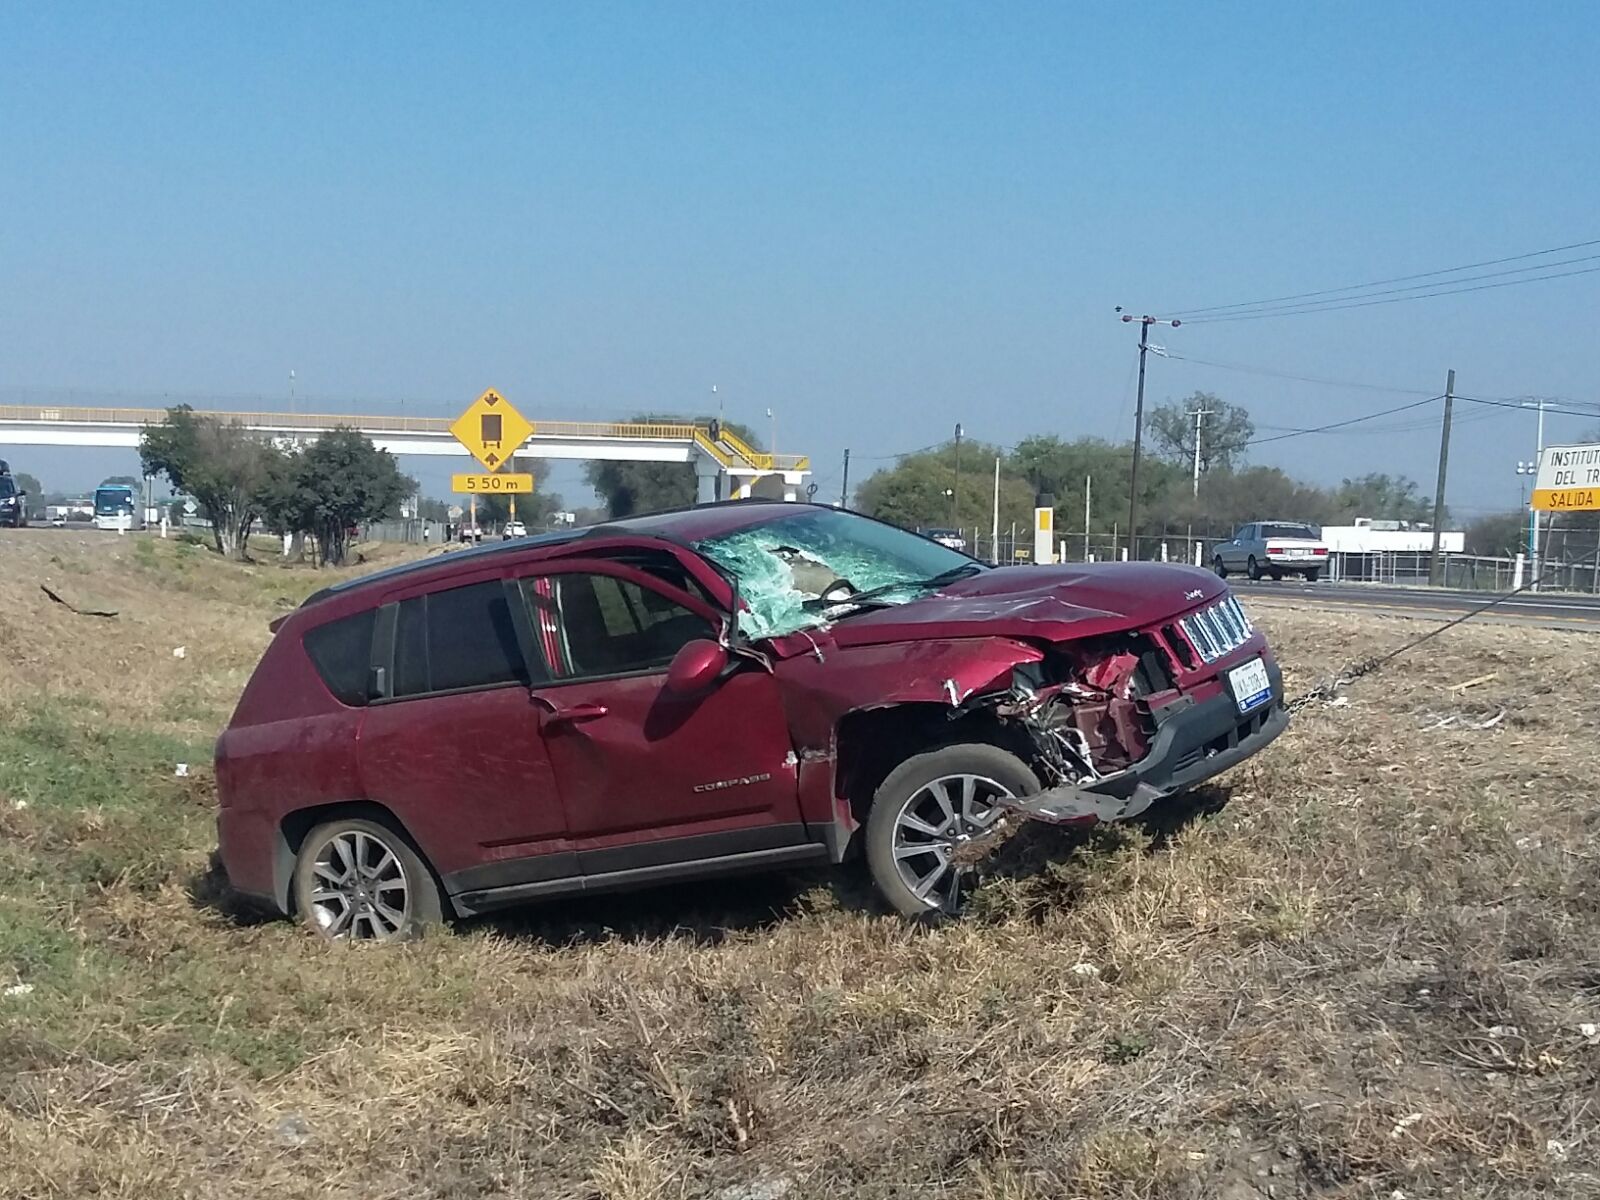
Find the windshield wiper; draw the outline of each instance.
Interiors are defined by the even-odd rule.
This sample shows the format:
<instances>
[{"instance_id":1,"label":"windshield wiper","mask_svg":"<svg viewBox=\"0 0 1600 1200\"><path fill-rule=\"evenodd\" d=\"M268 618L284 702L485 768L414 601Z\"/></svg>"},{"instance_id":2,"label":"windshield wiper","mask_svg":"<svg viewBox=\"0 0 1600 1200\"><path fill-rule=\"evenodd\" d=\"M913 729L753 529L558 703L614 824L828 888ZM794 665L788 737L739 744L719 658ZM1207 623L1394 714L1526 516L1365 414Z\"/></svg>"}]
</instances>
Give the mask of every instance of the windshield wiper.
<instances>
[{"instance_id":1,"label":"windshield wiper","mask_svg":"<svg viewBox=\"0 0 1600 1200\"><path fill-rule=\"evenodd\" d=\"M979 572L984 568L978 563L966 563L926 579L897 581L853 593L827 607L838 607L863 604L882 603L884 597L891 593L906 590L923 590L939 587Z\"/></svg>"}]
</instances>

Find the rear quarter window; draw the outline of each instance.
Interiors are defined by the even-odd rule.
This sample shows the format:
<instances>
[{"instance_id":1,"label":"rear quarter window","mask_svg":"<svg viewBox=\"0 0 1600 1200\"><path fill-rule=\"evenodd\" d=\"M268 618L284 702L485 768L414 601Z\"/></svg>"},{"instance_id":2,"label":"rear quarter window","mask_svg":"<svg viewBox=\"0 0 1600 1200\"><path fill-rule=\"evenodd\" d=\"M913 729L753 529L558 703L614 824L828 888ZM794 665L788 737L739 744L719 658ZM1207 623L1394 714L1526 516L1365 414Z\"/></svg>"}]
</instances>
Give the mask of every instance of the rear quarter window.
<instances>
[{"instance_id":1,"label":"rear quarter window","mask_svg":"<svg viewBox=\"0 0 1600 1200\"><path fill-rule=\"evenodd\" d=\"M376 610L368 610L330 622L307 631L302 641L314 666L331 693L344 705L363 706L368 702L368 683Z\"/></svg>"}]
</instances>

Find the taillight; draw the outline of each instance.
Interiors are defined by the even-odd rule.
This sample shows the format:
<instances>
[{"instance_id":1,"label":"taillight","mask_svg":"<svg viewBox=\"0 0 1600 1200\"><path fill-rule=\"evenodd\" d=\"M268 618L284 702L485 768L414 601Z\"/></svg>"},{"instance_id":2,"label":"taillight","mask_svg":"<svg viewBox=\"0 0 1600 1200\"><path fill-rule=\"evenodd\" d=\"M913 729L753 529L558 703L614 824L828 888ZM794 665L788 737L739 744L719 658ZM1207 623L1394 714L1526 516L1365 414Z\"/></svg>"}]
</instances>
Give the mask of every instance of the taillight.
<instances>
[{"instance_id":1,"label":"taillight","mask_svg":"<svg viewBox=\"0 0 1600 1200\"><path fill-rule=\"evenodd\" d=\"M1328 548L1319 546L1313 549L1313 555L1326 557L1329 553Z\"/></svg>"},{"instance_id":2,"label":"taillight","mask_svg":"<svg viewBox=\"0 0 1600 1200\"><path fill-rule=\"evenodd\" d=\"M1283 548L1280 546L1268 544L1266 548L1266 554L1279 554L1283 553Z\"/></svg>"}]
</instances>

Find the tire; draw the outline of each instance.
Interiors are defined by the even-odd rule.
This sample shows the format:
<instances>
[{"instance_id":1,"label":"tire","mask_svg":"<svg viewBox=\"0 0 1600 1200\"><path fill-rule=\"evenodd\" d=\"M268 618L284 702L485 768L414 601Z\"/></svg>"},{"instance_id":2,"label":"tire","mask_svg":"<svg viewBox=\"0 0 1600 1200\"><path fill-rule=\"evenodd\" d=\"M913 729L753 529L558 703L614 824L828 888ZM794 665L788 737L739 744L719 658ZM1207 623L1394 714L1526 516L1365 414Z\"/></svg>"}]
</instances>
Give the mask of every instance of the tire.
<instances>
[{"instance_id":1,"label":"tire","mask_svg":"<svg viewBox=\"0 0 1600 1200\"><path fill-rule=\"evenodd\" d=\"M866 855L873 880L883 899L905 916L918 917L959 911L964 872L948 862L948 847L970 839L994 822L1003 810L992 803L993 797L1034 795L1041 789L1037 777L1021 759L997 746L966 742L931 750L912 756L891 772L876 791L866 829ZM924 844L934 848L919 854L913 847Z\"/></svg>"},{"instance_id":2,"label":"tire","mask_svg":"<svg viewBox=\"0 0 1600 1200\"><path fill-rule=\"evenodd\" d=\"M1253 555L1248 559L1246 572L1249 579L1253 581L1261 581L1263 574L1261 567Z\"/></svg>"},{"instance_id":3,"label":"tire","mask_svg":"<svg viewBox=\"0 0 1600 1200\"><path fill-rule=\"evenodd\" d=\"M1320 568L1313 568L1304 572L1304 578L1309 583L1313 583L1318 580L1320 573Z\"/></svg>"},{"instance_id":4,"label":"tire","mask_svg":"<svg viewBox=\"0 0 1600 1200\"><path fill-rule=\"evenodd\" d=\"M1221 556L1217 554L1213 561L1213 569L1215 573L1219 578L1226 579L1228 575L1228 570Z\"/></svg>"},{"instance_id":5,"label":"tire","mask_svg":"<svg viewBox=\"0 0 1600 1200\"><path fill-rule=\"evenodd\" d=\"M387 824L365 818L339 818L316 826L303 838L291 880L296 914L308 927L329 940L374 941L410 939L443 920L440 890L433 873L406 836ZM348 879L354 858L364 866L359 881ZM334 880L329 872L341 868L346 880Z\"/></svg>"},{"instance_id":6,"label":"tire","mask_svg":"<svg viewBox=\"0 0 1600 1200\"><path fill-rule=\"evenodd\" d=\"M1275 581L1281 581L1283 578L1283 573L1278 570L1269 570L1270 578Z\"/></svg>"}]
</instances>

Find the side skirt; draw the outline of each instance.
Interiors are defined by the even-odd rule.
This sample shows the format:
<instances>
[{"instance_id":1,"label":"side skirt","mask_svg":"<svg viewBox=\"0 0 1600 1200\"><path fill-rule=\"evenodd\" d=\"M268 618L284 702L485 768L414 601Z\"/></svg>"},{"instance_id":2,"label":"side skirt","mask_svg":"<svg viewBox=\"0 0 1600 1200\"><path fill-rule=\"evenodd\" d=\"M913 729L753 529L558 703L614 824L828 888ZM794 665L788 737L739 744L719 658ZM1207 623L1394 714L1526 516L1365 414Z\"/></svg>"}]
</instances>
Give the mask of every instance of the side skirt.
<instances>
[{"instance_id":1,"label":"side skirt","mask_svg":"<svg viewBox=\"0 0 1600 1200\"><path fill-rule=\"evenodd\" d=\"M819 842L762 849L710 858L669 863L461 892L450 898L458 915L469 916L533 900L576 894L614 892L674 882L765 871L780 867L829 862L829 849Z\"/></svg>"}]
</instances>

